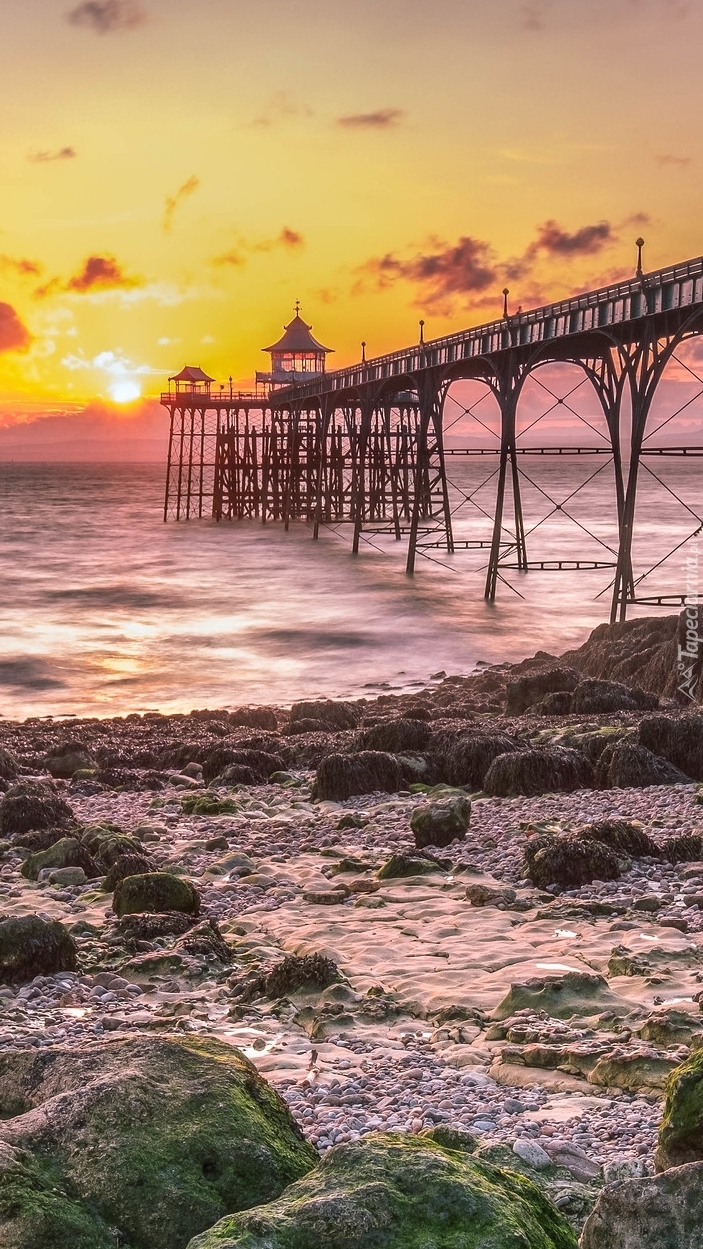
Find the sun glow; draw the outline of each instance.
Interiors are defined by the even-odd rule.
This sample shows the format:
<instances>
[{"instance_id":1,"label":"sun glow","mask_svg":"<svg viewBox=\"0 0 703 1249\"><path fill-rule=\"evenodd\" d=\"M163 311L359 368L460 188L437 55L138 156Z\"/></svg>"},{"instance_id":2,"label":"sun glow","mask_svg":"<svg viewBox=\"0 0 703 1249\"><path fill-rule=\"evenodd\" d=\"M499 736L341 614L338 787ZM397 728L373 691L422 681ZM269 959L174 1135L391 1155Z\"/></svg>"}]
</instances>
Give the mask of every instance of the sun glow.
<instances>
[{"instance_id":1,"label":"sun glow","mask_svg":"<svg viewBox=\"0 0 703 1249\"><path fill-rule=\"evenodd\" d=\"M113 383L110 387L110 394L114 402L119 404L128 403L141 397L141 387L137 381L130 379L123 379Z\"/></svg>"}]
</instances>

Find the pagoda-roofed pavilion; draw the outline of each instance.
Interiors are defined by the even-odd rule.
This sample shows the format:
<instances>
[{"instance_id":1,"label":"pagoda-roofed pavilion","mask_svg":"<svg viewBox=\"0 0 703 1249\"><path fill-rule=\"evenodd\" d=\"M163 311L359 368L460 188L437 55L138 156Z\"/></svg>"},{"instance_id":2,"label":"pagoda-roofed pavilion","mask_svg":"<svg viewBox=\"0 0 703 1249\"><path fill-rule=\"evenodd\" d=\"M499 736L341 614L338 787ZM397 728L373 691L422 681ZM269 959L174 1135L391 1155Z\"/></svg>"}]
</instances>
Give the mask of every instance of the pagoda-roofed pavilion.
<instances>
[{"instance_id":1,"label":"pagoda-roofed pavilion","mask_svg":"<svg viewBox=\"0 0 703 1249\"><path fill-rule=\"evenodd\" d=\"M269 373L257 372L256 381L268 383L273 387L288 385L298 382L304 382L324 373L326 366L326 355L332 353L334 349L326 347L313 337L311 331L313 326L308 324L300 317L300 306L297 302L294 319L284 327L284 334L278 341L262 350L271 354L272 367Z\"/></svg>"},{"instance_id":2,"label":"pagoda-roofed pavilion","mask_svg":"<svg viewBox=\"0 0 703 1249\"><path fill-rule=\"evenodd\" d=\"M214 380L199 367L193 366L185 366L178 374L169 377L169 395L171 392L171 384L175 383L175 395L200 395L210 397L210 387Z\"/></svg>"}]
</instances>

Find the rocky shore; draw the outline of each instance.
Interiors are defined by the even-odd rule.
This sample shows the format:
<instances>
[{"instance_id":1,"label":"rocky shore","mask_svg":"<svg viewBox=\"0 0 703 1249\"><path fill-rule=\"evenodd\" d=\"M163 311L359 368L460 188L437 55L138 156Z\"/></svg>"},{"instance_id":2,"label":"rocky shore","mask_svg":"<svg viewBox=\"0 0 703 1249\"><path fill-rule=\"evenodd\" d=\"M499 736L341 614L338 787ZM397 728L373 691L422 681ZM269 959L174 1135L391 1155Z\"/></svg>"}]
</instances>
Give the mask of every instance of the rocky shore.
<instances>
[{"instance_id":1,"label":"rocky shore","mask_svg":"<svg viewBox=\"0 0 703 1249\"><path fill-rule=\"evenodd\" d=\"M599 629L579 651L480 670L465 679L438 674L429 688L375 699L97 720L0 722L0 1246L10 1249L251 1249L535 1247L699 1249L703 1198L703 714L676 692L676 650L682 622L674 617Z\"/></svg>"}]
</instances>

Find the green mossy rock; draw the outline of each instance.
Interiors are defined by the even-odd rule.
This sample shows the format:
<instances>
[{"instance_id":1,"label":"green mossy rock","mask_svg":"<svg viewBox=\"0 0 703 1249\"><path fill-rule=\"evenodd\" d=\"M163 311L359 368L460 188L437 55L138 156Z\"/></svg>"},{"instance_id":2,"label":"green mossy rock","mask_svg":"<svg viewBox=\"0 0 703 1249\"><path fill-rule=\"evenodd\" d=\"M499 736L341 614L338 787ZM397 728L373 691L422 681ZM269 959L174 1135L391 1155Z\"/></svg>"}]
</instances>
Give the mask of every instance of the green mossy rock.
<instances>
[{"instance_id":1,"label":"green mossy rock","mask_svg":"<svg viewBox=\"0 0 703 1249\"><path fill-rule=\"evenodd\" d=\"M442 869L436 861L428 858L417 857L402 853L396 853L376 872L378 880L397 879L415 876L420 876L440 872Z\"/></svg>"},{"instance_id":2,"label":"green mossy rock","mask_svg":"<svg viewBox=\"0 0 703 1249\"><path fill-rule=\"evenodd\" d=\"M628 1013L628 1005L610 992L605 978L595 973L577 972L567 972L560 976L549 976L511 985L509 992L494 1010L490 1017L493 1021L500 1021L511 1017L521 1010L543 1011L553 1019L568 1019L574 1016L586 1016L595 1015L609 1009L624 1015Z\"/></svg>"},{"instance_id":3,"label":"green mossy rock","mask_svg":"<svg viewBox=\"0 0 703 1249\"><path fill-rule=\"evenodd\" d=\"M27 879L37 881L40 871L49 868L81 867L85 873L86 878L91 879L101 875L95 863L85 846L73 837L67 837L60 840L44 851L30 855L21 866L21 875Z\"/></svg>"},{"instance_id":4,"label":"green mossy rock","mask_svg":"<svg viewBox=\"0 0 703 1249\"><path fill-rule=\"evenodd\" d=\"M466 796L462 795L446 799L432 802L426 806L416 808L412 813L410 822L416 845L420 849L430 845L442 847L446 846L456 839L463 840L470 825L471 804Z\"/></svg>"},{"instance_id":5,"label":"green mossy rock","mask_svg":"<svg viewBox=\"0 0 703 1249\"><path fill-rule=\"evenodd\" d=\"M277 1201L223 1220L191 1242L189 1249L576 1249L576 1237L566 1221L529 1179L475 1161L465 1151L452 1151L426 1138L377 1135L332 1149L312 1174L290 1187Z\"/></svg>"},{"instance_id":6,"label":"green mossy rock","mask_svg":"<svg viewBox=\"0 0 703 1249\"><path fill-rule=\"evenodd\" d=\"M206 816L229 815L241 814L242 806L233 799L221 799L208 795L189 794L182 798L182 809L185 814L190 814Z\"/></svg>"},{"instance_id":7,"label":"green mossy rock","mask_svg":"<svg viewBox=\"0 0 703 1249\"><path fill-rule=\"evenodd\" d=\"M117 884L113 896L113 911L119 916L134 914L176 911L192 915L199 915L200 901L198 892L190 882L168 873L155 872L127 877Z\"/></svg>"},{"instance_id":8,"label":"green mossy rock","mask_svg":"<svg viewBox=\"0 0 703 1249\"><path fill-rule=\"evenodd\" d=\"M39 975L50 975L59 972L76 970L76 944L66 928L59 921L43 919L35 915L12 917L0 921L0 984L26 983Z\"/></svg>"},{"instance_id":9,"label":"green mossy rock","mask_svg":"<svg viewBox=\"0 0 703 1249\"><path fill-rule=\"evenodd\" d=\"M143 847L138 838L125 832L118 826L107 821L87 826L82 831L81 840L102 871L107 873L120 857L130 854L143 854Z\"/></svg>"},{"instance_id":10,"label":"green mossy rock","mask_svg":"<svg viewBox=\"0 0 703 1249\"><path fill-rule=\"evenodd\" d=\"M108 871L101 887L107 892L113 892L119 882L129 877L151 873L155 870L154 863L142 854L127 854L118 859Z\"/></svg>"},{"instance_id":11,"label":"green mossy rock","mask_svg":"<svg viewBox=\"0 0 703 1249\"><path fill-rule=\"evenodd\" d=\"M24 1249L28 1246L42 1245L46 1249L104 1249L115 1249L115 1239L105 1221L94 1211L81 1206L70 1186L65 1184L61 1175L52 1165L37 1160L28 1151L15 1149L0 1141L0 1244L3 1249Z\"/></svg>"},{"instance_id":12,"label":"green mossy rock","mask_svg":"<svg viewBox=\"0 0 703 1249\"><path fill-rule=\"evenodd\" d=\"M20 781L9 789L0 802L0 829L3 837L17 842L24 833L36 830L49 829L57 827L67 828L75 824L73 812L69 805L58 795L51 784L37 781Z\"/></svg>"},{"instance_id":13,"label":"green mossy rock","mask_svg":"<svg viewBox=\"0 0 703 1249\"><path fill-rule=\"evenodd\" d=\"M659 1170L703 1160L703 1050L695 1053L671 1074L666 1089L666 1099L655 1161Z\"/></svg>"},{"instance_id":14,"label":"green mossy rock","mask_svg":"<svg viewBox=\"0 0 703 1249\"><path fill-rule=\"evenodd\" d=\"M216 1041L141 1037L91 1045L81 1050L53 1049L51 1053L12 1052L0 1055L0 1168L6 1155L9 1167L0 1185L0 1243L6 1249L113 1249L116 1242L134 1249L183 1249L190 1239L226 1215L271 1200L315 1166L317 1153L304 1141L286 1105L236 1049Z\"/></svg>"}]
</instances>

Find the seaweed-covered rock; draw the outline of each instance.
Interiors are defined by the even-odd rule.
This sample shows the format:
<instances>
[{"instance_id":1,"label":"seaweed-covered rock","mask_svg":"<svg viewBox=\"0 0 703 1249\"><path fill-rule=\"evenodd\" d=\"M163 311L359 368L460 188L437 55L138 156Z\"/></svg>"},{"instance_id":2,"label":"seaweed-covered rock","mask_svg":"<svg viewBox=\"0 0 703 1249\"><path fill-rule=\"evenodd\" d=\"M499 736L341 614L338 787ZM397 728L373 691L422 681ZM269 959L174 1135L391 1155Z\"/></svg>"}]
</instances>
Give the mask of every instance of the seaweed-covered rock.
<instances>
[{"instance_id":1,"label":"seaweed-covered rock","mask_svg":"<svg viewBox=\"0 0 703 1249\"><path fill-rule=\"evenodd\" d=\"M443 754L439 766L443 780L452 785L469 787L473 790L479 790L483 788L485 776L491 764L499 755L511 753L519 749L518 743L507 734L465 733L450 745Z\"/></svg>"},{"instance_id":2,"label":"seaweed-covered rock","mask_svg":"<svg viewBox=\"0 0 703 1249\"><path fill-rule=\"evenodd\" d=\"M593 840L603 843L616 853L625 854L633 858L650 857L659 858L661 853L657 844L645 831L641 822L616 819L604 819L580 826L574 831L581 840Z\"/></svg>"},{"instance_id":3,"label":"seaweed-covered rock","mask_svg":"<svg viewBox=\"0 0 703 1249\"><path fill-rule=\"evenodd\" d=\"M594 880L617 880L621 875L617 855L609 846L598 840L576 836L556 836L547 835L530 838L525 847L523 872L538 888L546 888L554 884L563 889L575 889Z\"/></svg>"},{"instance_id":4,"label":"seaweed-covered rock","mask_svg":"<svg viewBox=\"0 0 703 1249\"><path fill-rule=\"evenodd\" d=\"M72 936L60 922L53 920L46 920L34 915L11 917L0 921L0 984L24 983L39 975L49 975L59 972L76 970L77 948Z\"/></svg>"},{"instance_id":5,"label":"seaweed-covered rock","mask_svg":"<svg viewBox=\"0 0 703 1249\"><path fill-rule=\"evenodd\" d=\"M691 783L691 779L664 758L660 757L638 743L630 740L622 740L613 745L605 748L598 762L596 774L596 784L602 788L644 788L652 786L682 784Z\"/></svg>"},{"instance_id":6,"label":"seaweed-covered rock","mask_svg":"<svg viewBox=\"0 0 703 1249\"><path fill-rule=\"evenodd\" d=\"M684 862L696 862L703 861L703 837L699 834L687 835L683 834L666 839L662 848L663 857L673 864Z\"/></svg>"},{"instance_id":7,"label":"seaweed-covered rock","mask_svg":"<svg viewBox=\"0 0 703 1249\"><path fill-rule=\"evenodd\" d=\"M19 775L19 764L17 760L11 753L0 747L0 780L7 782L15 781Z\"/></svg>"},{"instance_id":8,"label":"seaweed-covered rock","mask_svg":"<svg viewBox=\"0 0 703 1249\"><path fill-rule=\"evenodd\" d=\"M112 892L120 882L128 877L153 873L155 869L154 864L146 856L137 854L127 854L117 859L110 868L106 875L102 886L106 892Z\"/></svg>"},{"instance_id":9,"label":"seaweed-covered rock","mask_svg":"<svg viewBox=\"0 0 703 1249\"><path fill-rule=\"evenodd\" d=\"M206 919L189 928L176 942L176 950L209 964L214 962L224 965L230 964L233 959L233 950L226 942L217 923L211 919Z\"/></svg>"},{"instance_id":10,"label":"seaweed-covered rock","mask_svg":"<svg viewBox=\"0 0 703 1249\"><path fill-rule=\"evenodd\" d=\"M699 781L703 780L703 714L699 713L679 717L653 716L644 718L639 725L638 735L640 744L654 753L663 757L689 777Z\"/></svg>"},{"instance_id":11,"label":"seaweed-covered rock","mask_svg":"<svg viewBox=\"0 0 703 1249\"><path fill-rule=\"evenodd\" d=\"M703 1161L703 1050L699 1050L673 1072L667 1085L665 1106L659 1133L658 1147L655 1160L658 1170L679 1166L686 1163Z\"/></svg>"},{"instance_id":12,"label":"seaweed-covered rock","mask_svg":"<svg viewBox=\"0 0 703 1249\"><path fill-rule=\"evenodd\" d=\"M321 990L341 981L342 977L338 967L334 961L319 954L302 956L289 955L283 961L272 968L265 975L263 985L265 994L270 998L282 997L306 985L315 987Z\"/></svg>"},{"instance_id":13,"label":"seaweed-covered rock","mask_svg":"<svg viewBox=\"0 0 703 1249\"><path fill-rule=\"evenodd\" d=\"M76 823L70 806L63 800L50 783L26 780L22 780L10 788L0 801L0 831L4 838L16 841L24 834L34 830L50 829L57 827L67 829Z\"/></svg>"},{"instance_id":14,"label":"seaweed-covered rock","mask_svg":"<svg viewBox=\"0 0 703 1249\"><path fill-rule=\"evenodd\" d=\"M229 723L234 727L247 727L275 733L278 727L277 715L272 708L255 706L236 709L229 714Z\"/></svg>"},{"instance_id":15,"label":"seaweed-covered rock","mask_svg":"<svg viewBox=\"0 0 703 1249\"><path fill-rule=\"evenodd\" d=\"M341 731L356 728L359 722L359 712L353 704L328 700L312 701L308 700L293 704L290 714L289 722L291 726L299 722L307 720L314 721L323 724L328 731Z\"/></svg>"},{"instance_id":16,"label":"seaweed-covered rock","mask_svg":"<svg viewBox=\"0 0 703 1249\"><path fill-rule=\"evenodd\" d=\"M506 711L508 715L521 715L534 704L539 702L548 694L564 691L570 692L575 689L579 682L578 674L572 668L557 667L539 672L528 674L507 683Z\"/></svg>"},{"instance_id":17,"label":"seaweed-covered rock","mask_svg":"<svg viewBox=\"0 0 703 1249\"><path fill-rule=\"evenodd\" d=\"M143 852L142 844L136 836L124 833L116 824L106 822L85 826L81 834L81 841L102 871L107 873L118 860L126 855L137 855Z\"/></svg>"},{"instance_id":18,"label":"seaweed-covered rock","mask_svg":"<svg viewBox=\"0 0 703 1249\"><path fill-rule=\"evenodd\" d=\"M169 768L182 769L192 763L201 764L207 752L207 747L201 742L183 742L177 741L169 744L161 753L158 760L159 766L163 768Z\"/></svg>"},{"instance_id":19,"label":"seaweed-covered rock","mask_svg":"<svg viewBox=\"0 0 703 1249\"><path fill-rule=\"evenodd\" d=\"M183 1249L194 1235L213 1225L223 1215L274 1199L291 1183L308 1172L316 1163L316 1151L304 1141L285 1104L237 1050L221 1042L174 1038L135 1037L128 1040L95 1043L78 1050L53 1047L51 1052L5 1052L0 1059L0 1144L31 1159L38 1178L51 1181L37 1186L42 1199L17 1177L11 1202L0 1184L0 1207L5 1217L0 1240L14 1249L102 1249L102 1245L128 1244L131 1249ZM85 1238L58 1240L50 1218L55 1214L57 1228L64 1228L70 1211ZM82 1229L80 1219L96 1228L93 1241ZM103 1239L103 1229L113 1229L110 1241Z\"/></svg>"},{"instance_id":20,"label":"seaweed-covered rock","mask_svg":"<svg viewBox=\"0 0 703 1249\"><path fill-rule=\"evenodd\" d=\"M572 707L572 696L571 692L564 690L549 693L530 709L533 713L549 716L558 716L570 714Z\"/></svg>"},{"instance_id":21,"label":"seaweed-covered rock","mask_svg":"<svg viewBox=\"0 0 703 1249\"><path fill-rule=\"evenodd\" d=\"M182 912L171 911L158 914L129 914L117 919L116 930L128 951L135 952L140 949L142 943L170 937L178 937L187 932L197 924L196 918Z\"/></svg>"},{"instance_id":22,"label":"seaweed-covered rock","mask_svg":"<svg viewBox=\"0 0 703 1249\"><path fill-rule=\"evenodd\" d=\"M419 807L412 812L410 824L417 848L421 849L429 845L445 847L455 840L463 840L470 825L471 804L467 797L460 795L450 797L430 802L427 806Z\"/></svg>"},{"instance_id":23,"label":"seaweed-covered rock","mask_svg":"<svg viewBox=\"0 0 703 1249\"><path fill-rule=\"evenodd\" d=\"M396 719L383 721L364 730L360 735L358 744L360 750L380 751L399 754L421 751L426 747L431 738L431 730L425 721L410 719Z\"/></svg>"},{"instance_id":24,"label":"seaweed-covered rock","mask_svg":"<svg viewBox=\"0 0 703 1249\"><path fill-rule=\"evenodd\" d=\"M252 777L253 781L241 780L240 783L266 783L271 774L284 768L285 763L282 757L265 751L242 748L224 743L213 748L205 757L203 763L203 779L208 784L222 775L224 783L235 783L231 773L233 768L246 769L246 774Z\"/></svg>"},{"instance_id":25,"label":"seaweed-covered rock","mask_svg":"<svg viewBox=\"0 0 703 1249\"><path fill-rule=\"evenodd\" d=\"M40 872L47 868L56 868L77 867L82 868L87 879L95 878L100 874L93 859L84 845L73 837L64 837L49 848L41 852L30 855L21 866L21 875L30 880L37 880Z\"/></svg>"},{"instance_id":26,"label":"seaweed-covered rock","mask_svg":"<svg viewBox=\"0 0 703 1249\"><path fill-rule=\"evenodd\" d=\"M42 762L44 767L54 779L70 779L76 771L84 769L89 770L97 767L96 761L92 758L88 751L81 743L69 741L55 747L46 754Z\"/></svg>"},{"instance_id":27,"label":"seaweed-covered rock","mask_svg":"<svg viewBox=\"0 0 703 1249\"><path fill-rule=\"evenodd\" d=\"M191 1242L189 1249L431 1249L489 1249L576 1249L576 1236L564 1218L529 1179L475 1160L467 1150L445 1148L428 1137L404 1137L380 1134L330 1150L312 1174L288 1188L280 1199L254 1210L228 1217Z\"/></svg>"},{"instance_id":28,"label":"seaweed-covered rock","mask_svg":"<svg viewBox=\"0 0 703 1249\"><path fill-rule=\"evenodd\" d=\"M114 891L112 904L114 912L120 917L129 914L177 911L192 915L198 915L200 910L200 900L198 892L190 882L165 872L156 872L128 877L119 882Z\"/></svg>"},{"instance_id":29,"label":"seaweed-covered rock","mask_svg":"<svg viewBox=\"0 0 703 1249\"><path fill-rule=\"evenodd\" d=\"M403 767L393 755L375 751L364 751L349 755L333 754L322 760L317 770L315 791L318 798L341 801L355 795L377 792L397 792L404 787Z\"/></svg>"},{"instance_id":30,"label":"seaweed-covered rock","mask_svg":"<svg viewBox=\"0 0 703 1249\"><path fill-rule=\"evenodd\" d=\"M700 1249L703 1223L703 1162L668 1169L664 1174L642 1179L629 1179L604 1187L584 1227L580 1243L581 1249Z\"/></svg>"},{"instance_id":31,"label":"seaweed-covered rock","mask_svg":"<svg viewBox=\"0 0 703 1249\"><path fill-rule=\"evenodd\" d=\"M534 796L549 792L571 792L583 788L592 788L594 781L593 768L587 759L576 750L556 746L541 748L529 748L498 756L491 765L484 780L484 789L489 795L507 797L519 795Z\"/></svg>"},{"instance_id":32,"label":"seaweed-covered rock","mask_svg":"<svg viewBox=\"0 0 703 1249\"><path fill-rule=\"evenodd\" d=\"M571 713L576 714L602 714L620 711L655 710L659 704L658 697L637 688L632 688L617 682L593 679L587 679L580 682L573 691L571 699Z\"/></svg>"}]
</instances>

